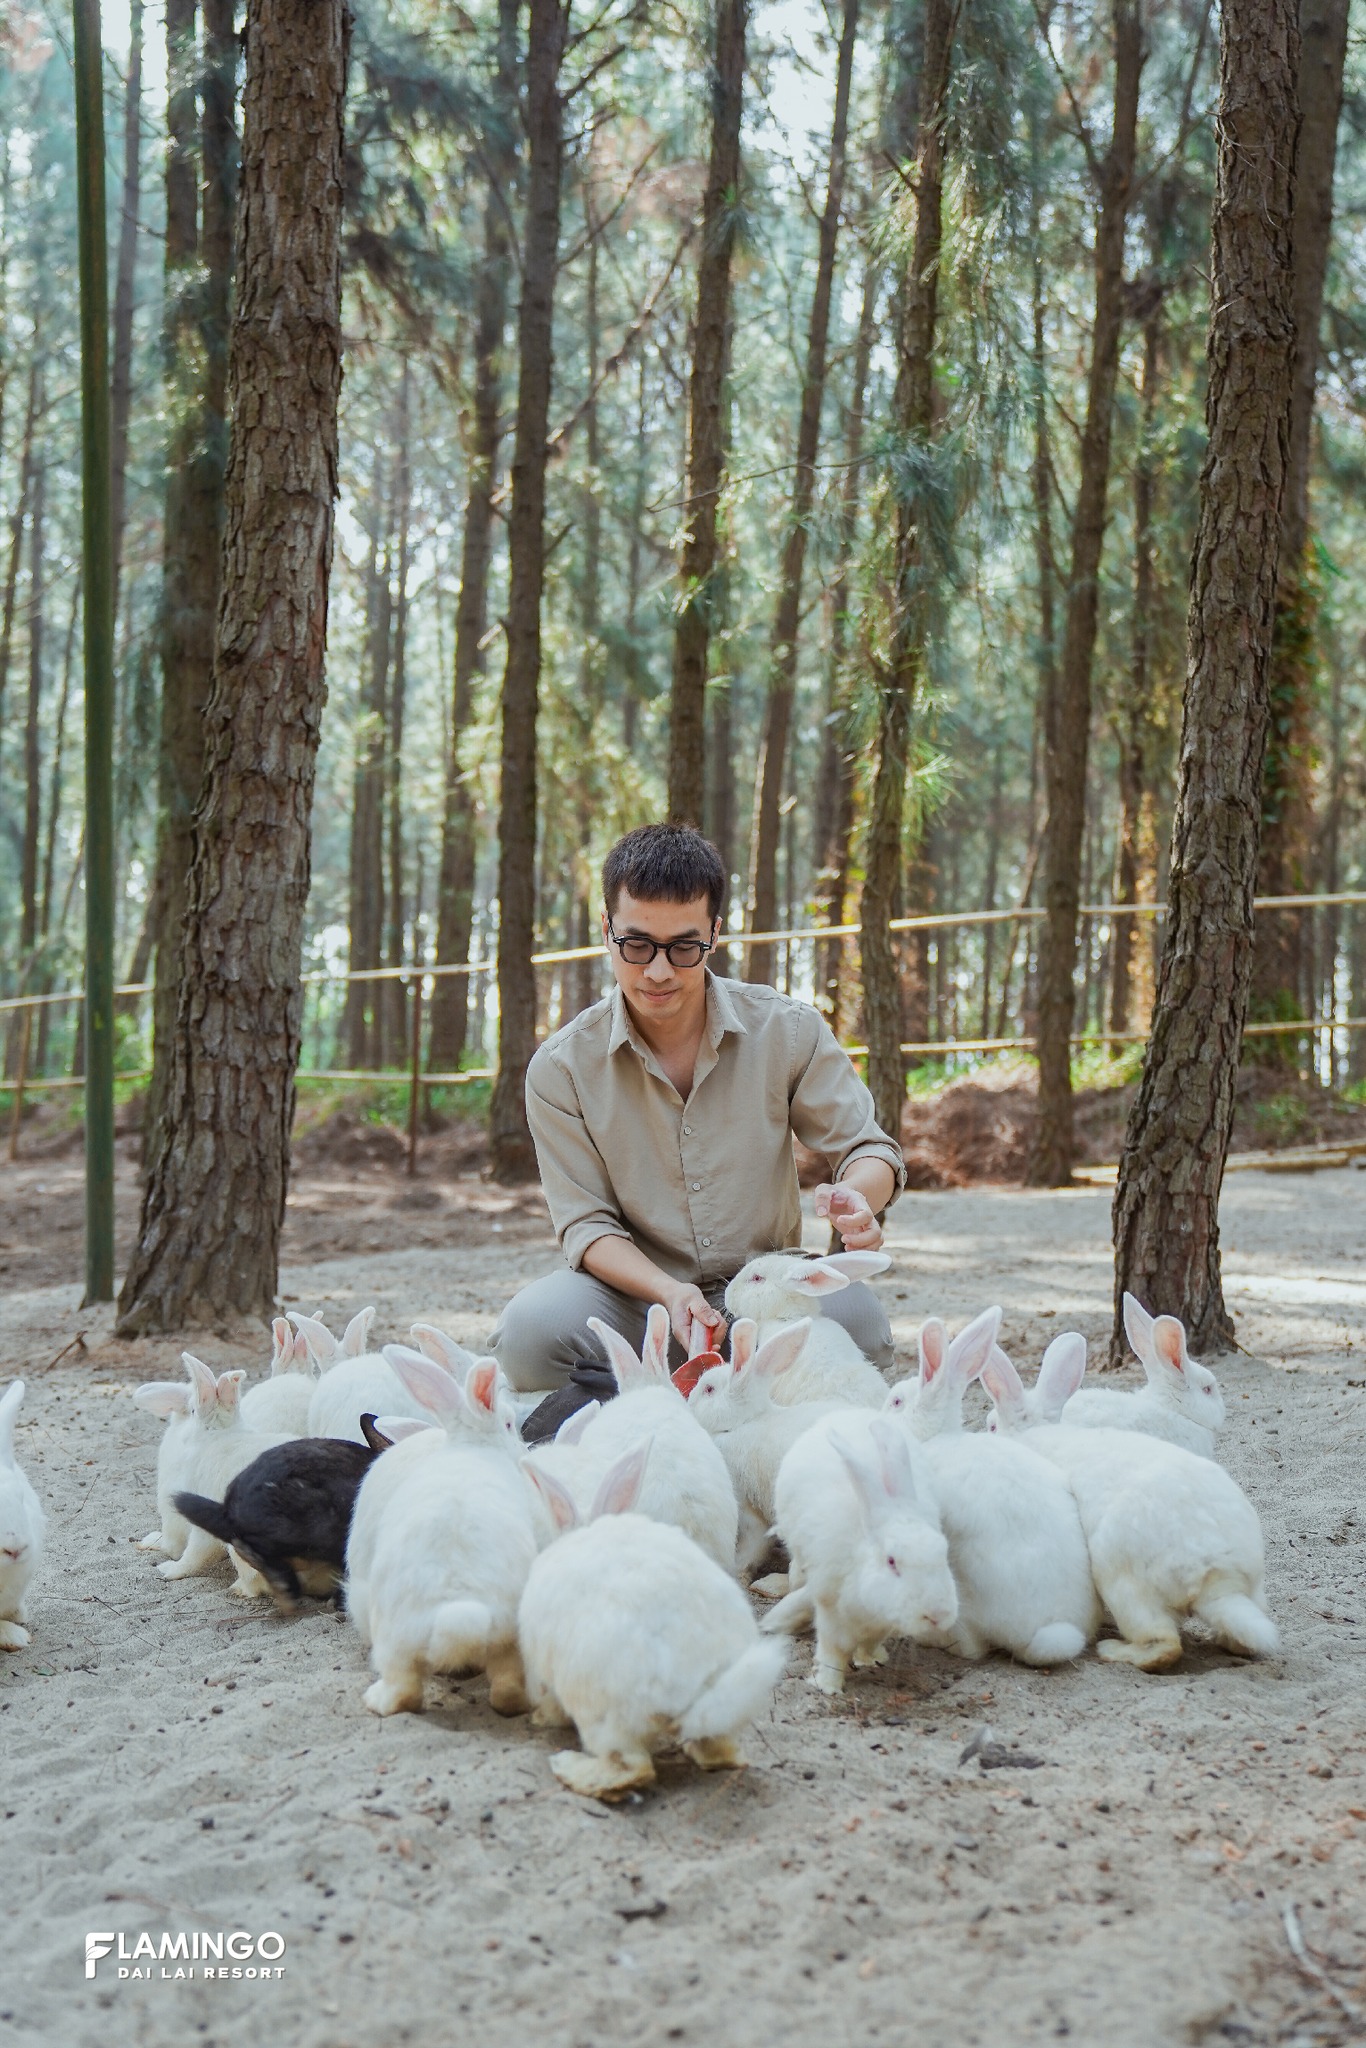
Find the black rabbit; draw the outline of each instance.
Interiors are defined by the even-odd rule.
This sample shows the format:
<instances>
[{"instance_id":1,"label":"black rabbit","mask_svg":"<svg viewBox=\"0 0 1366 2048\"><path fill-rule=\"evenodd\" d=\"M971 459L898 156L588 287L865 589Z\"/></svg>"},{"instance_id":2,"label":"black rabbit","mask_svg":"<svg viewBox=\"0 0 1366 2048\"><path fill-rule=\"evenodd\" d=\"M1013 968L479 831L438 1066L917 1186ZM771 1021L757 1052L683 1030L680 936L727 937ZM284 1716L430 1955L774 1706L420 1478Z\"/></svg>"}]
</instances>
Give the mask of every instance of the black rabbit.
<instances>
[{"instance_id":1,"label":"black rabbit","mask_svg":"<svg viewBox=\"0 0 1366 2048\"><path fill-rule=\"evenodd\" d=\"M582 1358L572 1369L569 1379L540 1402L521 1427L522 1441L528 1445L552 1440L566 1420L592 1401L605 1402L615 1397L618 1391L617 1381L611 1367L597 1356Z\"/></svg>"},{"instance_id":2,"label":"black rabbit","mask_svg":"<svg viewBox=\"0 0 1366 2048\"><path fill-rule=\"evenodd\" d=\"M330 1438L301 1438L267 1449L233 1478L221 1503L190 1492L175 1494L175 1506L184 1518L232 1547L241 1559L264 1578L282 1613L294 1612L303 1590L301 1571L316 1582L320 1568L338 1581L344 1569L346 1546L357 1493L369 1467L391 1443L376 1427L373 1414L360 1418L365 1444Z\"/></svg>"}]
</instances>

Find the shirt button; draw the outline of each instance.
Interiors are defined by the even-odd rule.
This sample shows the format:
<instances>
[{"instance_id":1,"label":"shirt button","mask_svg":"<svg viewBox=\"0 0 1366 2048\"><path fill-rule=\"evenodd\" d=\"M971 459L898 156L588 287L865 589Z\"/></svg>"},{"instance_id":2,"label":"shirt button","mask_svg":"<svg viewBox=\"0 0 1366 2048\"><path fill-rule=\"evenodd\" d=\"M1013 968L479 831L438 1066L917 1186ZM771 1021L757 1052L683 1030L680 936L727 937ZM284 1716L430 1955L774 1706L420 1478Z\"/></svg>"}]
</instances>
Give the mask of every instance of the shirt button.
<instances>
[{"instance_id":1,"label":"shirt button","mask_svg":"<svg viewBox=\"0 0 1366 2048\"><path fill-rule=\"evenodd\" d=\"M710 1237L703 1237L701 1241L704 1247L710 1247L711 1243Z\"/></svg>"},{"instance_id":2,"label":"shirt button","mask_svg":"<svg viewBox=\"0 0 1366 2048\"><path fill-rule=\"evenodd\" d=\"M682 1128L684 1135L692 1135L692 1127L685 1124Z\"/></svg>"},{"instance_id":3,"label":"shirt button","mask_svg":"<svg viewBox=\"0 0 1366 2048\"><path fill-rule=\"evenodd\" d=\"M691 1185L693 1191L697 1191L701 1190L702 1182L694 1180Z\"/></svg>"}]
</instances>

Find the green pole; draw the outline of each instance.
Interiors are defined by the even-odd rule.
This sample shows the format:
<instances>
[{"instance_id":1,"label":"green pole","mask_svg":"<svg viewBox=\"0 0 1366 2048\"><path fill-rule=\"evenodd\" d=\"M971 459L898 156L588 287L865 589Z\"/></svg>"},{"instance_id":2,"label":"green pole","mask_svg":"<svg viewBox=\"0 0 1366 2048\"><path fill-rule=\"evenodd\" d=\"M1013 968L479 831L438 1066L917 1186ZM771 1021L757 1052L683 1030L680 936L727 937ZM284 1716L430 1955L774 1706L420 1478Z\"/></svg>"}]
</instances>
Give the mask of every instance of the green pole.
<instances>
[{"instance_id":1,"label":"green pole","mask_svg":"<svg viewBox=\"0 0 1366 2048\"><path fill-rule=\"evenodd\" d=\"M73 0L74 60L82 386L84 611L86 968L85 981L86 1302L113 1298L114 1051L113 614L108 306L102 46L99 0Z\"/></svg>"}]
</instances>

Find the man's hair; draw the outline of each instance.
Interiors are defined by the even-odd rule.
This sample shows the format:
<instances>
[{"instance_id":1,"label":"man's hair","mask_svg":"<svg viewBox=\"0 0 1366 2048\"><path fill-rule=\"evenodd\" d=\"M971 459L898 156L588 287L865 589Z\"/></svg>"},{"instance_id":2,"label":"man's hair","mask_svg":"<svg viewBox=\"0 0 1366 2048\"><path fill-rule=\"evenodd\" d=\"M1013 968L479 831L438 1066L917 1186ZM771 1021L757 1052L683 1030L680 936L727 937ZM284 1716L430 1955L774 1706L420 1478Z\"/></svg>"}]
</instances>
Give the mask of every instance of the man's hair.
<instances>
[{"instance_id":1,"label":"man's hair","mask_svg":"<svg viewBox=\"0 0 1366 2048\"><path fill-rule=\"evenodd\" d=\"M688 903L706 895L712 924L721 915L728 877L718 849L693 826L661 823L639 827L620 838L608 853L602 872L603 895L609 917L614 914L619 893L624 888L638 901Z\"/></svg>"}]
</instances>

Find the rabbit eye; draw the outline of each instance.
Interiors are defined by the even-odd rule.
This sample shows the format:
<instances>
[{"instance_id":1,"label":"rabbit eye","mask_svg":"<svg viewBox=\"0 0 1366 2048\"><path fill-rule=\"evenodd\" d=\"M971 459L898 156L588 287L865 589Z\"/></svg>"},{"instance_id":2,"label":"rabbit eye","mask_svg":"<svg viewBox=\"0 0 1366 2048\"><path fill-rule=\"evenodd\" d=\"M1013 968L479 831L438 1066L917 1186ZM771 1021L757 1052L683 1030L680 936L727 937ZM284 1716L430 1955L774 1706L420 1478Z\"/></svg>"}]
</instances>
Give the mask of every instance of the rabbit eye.
<instances>
[{"instance_id":1,"label":"rabbit eye","mask_svg":"<svg viewBox=\"0 0 1366 2048\"><path fill-rule=\"evenodd\" d=\"M899 1567L894 1556L888 1556L886 1562L891 1571L899 1576Z\"/></svg>"}]
</instances>

